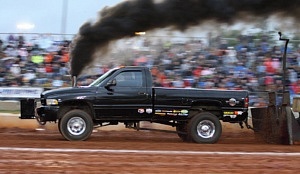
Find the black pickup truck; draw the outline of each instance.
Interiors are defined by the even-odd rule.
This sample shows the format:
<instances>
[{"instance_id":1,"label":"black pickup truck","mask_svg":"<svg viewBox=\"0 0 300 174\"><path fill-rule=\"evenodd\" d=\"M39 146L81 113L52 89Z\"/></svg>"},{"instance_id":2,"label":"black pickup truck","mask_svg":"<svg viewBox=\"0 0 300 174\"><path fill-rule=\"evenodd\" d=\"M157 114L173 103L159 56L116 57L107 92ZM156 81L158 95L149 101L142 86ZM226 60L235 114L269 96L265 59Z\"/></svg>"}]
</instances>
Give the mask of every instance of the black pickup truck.
<instances>
[{"instance_id":1,"label":"black pickup truck","mask_svg":"<svg viewBox=\"0 0 300 174\"><path fill-rule=\"evenodd\" d=\"M21 119L29 119L36 118L41 125L47 122L58 122L58 128L63 137L71 141L85 140L89 138L94 128L98 126L116 125L122 122L128 128L133 128L137 130L143 130L139 123L144 121L177 127L175 132L184 141L200 143L216 143L220 138L222 131L221 121L225 122L238 123L243 127L244 122L248 127L248 91L239 90L235 91L231 90L208 90L188 88L171 88L153 87L152 76L148 68L142 67L129 66L112 69L100 77L88 86L82 87L73 86L72 87L50 90L43 92L40 99L27 99L21 101ZM40 102L39 106L36 104Z\"/></svg>"}]
</instances>

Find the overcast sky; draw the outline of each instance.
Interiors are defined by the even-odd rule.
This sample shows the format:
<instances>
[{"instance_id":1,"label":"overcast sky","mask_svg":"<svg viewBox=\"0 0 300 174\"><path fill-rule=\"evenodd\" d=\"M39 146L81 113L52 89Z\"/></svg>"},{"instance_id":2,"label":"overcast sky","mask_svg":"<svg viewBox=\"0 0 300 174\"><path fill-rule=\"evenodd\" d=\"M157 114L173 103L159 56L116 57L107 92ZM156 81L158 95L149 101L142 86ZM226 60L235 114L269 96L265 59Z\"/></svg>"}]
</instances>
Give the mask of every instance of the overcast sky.
<instances>
[{"instance_id":1,"label":"overcast sky","mask_svg":"<svg viewBox=\"0 0 300 174\"><path fill-rule=\"evenodd\" d=\"M0 33L16 33L20 32L33 33L55 33L59 34L65 31L66 34L76 34L80 26L87 21L96 19L100 10L106 6L113 6L117 4L123 0L0 0ZM62 25L63 17L63 9L67 9L65 27ZM24 29L24 24L28 24L34 28L28 29ZM64 1L68 5L64 6ZM23 29L19 27L23 25Z\"/></svg>"},{"instance_id":2,"label":"overcast sky","mask_svg":"<svg viewBox=\"0 0 300 174\"><path fill-rule=\"evenodd\" d=\"M0 39L4 37L2 33L33 33L72 34L76 34L81 26L86 22L92 20L96 20L98 16L98 12L102 10L105 6L111 7L125 0L0 0ZM201 28L201 32L192 32L187 36L193 37L206 36L206 32L211 32L213 28L209 28L204 31L205 28ZM30 29L23 29L18 26L26 24L33 27ZM247 30L243 29L246 33L250 32L255 32L257 31L250 26ZM67 11L65 20L67 22L63 22L64 20L63 9ZM286 33L289 30L282 30ZM64 6L64 3L68 5Z\"/></svg>"}]
</instances>

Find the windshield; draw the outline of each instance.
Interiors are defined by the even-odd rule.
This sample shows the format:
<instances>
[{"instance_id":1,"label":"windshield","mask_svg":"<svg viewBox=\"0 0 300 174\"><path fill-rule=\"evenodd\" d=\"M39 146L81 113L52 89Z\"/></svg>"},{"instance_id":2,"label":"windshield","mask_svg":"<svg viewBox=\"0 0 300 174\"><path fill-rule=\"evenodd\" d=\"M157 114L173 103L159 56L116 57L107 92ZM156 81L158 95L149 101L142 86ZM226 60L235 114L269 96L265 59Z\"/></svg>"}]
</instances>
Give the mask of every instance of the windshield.
<instances>
[{"instance_id":1,"label":"windshield","mask_svg":"<svg viewBox=\"0 0 300 174\"><path fill-rule=\"evenodd\" d=\"M101 76L89 85L89 87L93 87L98 86L102 83L102 81L112 75L117 69L117 68L113 69L112 69L107 72Z\"/></svg>"}]
</instances>

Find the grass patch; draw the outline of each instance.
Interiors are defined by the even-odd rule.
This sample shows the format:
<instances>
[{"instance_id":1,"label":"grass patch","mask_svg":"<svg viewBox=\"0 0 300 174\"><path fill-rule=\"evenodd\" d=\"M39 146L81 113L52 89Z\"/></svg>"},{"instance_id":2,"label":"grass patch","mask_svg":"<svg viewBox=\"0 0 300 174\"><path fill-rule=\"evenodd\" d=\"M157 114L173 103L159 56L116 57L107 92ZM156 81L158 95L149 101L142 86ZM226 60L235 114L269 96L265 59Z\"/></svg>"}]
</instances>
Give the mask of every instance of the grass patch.
<instances>
[{"instance_id":1,"label":"grass patch","mask_svg":"<svg viewBox=\"0 0 300 174\"><path fill-rule=\"evenodd\" d=\"M16 114L20 114L20 110L0 110L0 113L5 113Z\"/></svg>"}]
</instances>

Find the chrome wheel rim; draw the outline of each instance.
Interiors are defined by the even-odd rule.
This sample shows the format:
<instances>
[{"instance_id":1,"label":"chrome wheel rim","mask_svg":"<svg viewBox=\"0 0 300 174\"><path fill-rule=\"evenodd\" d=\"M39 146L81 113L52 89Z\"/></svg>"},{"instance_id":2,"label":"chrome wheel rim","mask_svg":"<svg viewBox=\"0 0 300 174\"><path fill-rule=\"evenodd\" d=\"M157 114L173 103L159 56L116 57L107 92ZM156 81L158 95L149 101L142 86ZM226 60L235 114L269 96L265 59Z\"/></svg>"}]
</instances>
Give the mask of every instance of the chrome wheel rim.
<instances>
[{"instance_id":1,"label":"chrome wheel rim","mask_svg":"<svg viewBox=\"0 0 300 174\"><path fill-rule=\"evenodd\" d=\"M204 120L200 122L199 123L197 126L197 132L198 136L202 137L203 138L209 138L213 137L213 134L214 136L216 130L215 125L212 121L208 120Z\"/></svg>"},{"instance_id":2,"label":"chrome wheel rim","mask_svg":"<svg viewBox=\"0 0 300 174\"><path fill-rule=\"evenodd\" d=\"M84 120L80 117L72 117L67 123L67 128L69 132L73 135L81 135L86 129L86 124Z\"/></svg>"}]
</instances>

